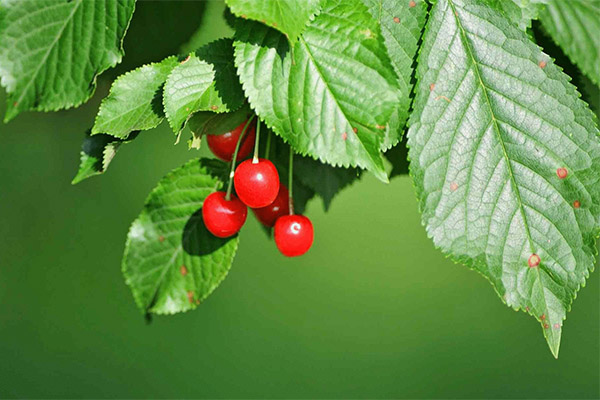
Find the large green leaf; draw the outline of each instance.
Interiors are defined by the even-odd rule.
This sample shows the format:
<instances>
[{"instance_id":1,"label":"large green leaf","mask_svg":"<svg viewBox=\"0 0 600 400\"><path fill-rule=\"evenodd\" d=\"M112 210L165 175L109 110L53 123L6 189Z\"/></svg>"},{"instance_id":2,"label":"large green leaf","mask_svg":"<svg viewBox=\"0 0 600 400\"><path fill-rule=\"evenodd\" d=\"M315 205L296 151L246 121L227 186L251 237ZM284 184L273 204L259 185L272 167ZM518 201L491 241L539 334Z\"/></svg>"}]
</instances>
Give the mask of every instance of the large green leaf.
<instances>
[{"instance_id":1,"label":"large green leaf","mask_svg":"<svg viewBox=\"0 0 600 400\"><path fill-rule=\"evenodd\" d=\"M140 215L133 223L129 232L122 266L127 284L131 287L136 303L143 311L158 314L170 314L193 309L213 291L226 276L231 266L238 244L238 236L226 239L217 238L208 232L202 221L201 207L206 197L223 186L222 176L227 174L225 164L215 160L195 159L176 169L163 178L149 196Z\"/></svg>"},{"instance_id":2,"label":"large green leaf","mask_svg":"<svg viewBox=\"0 0 600 400\"><path fill-rule=\"evenodd\" d=\"M232 39L221 39L205 46L193 54L173 70L167 79L164 89L164 96L163 100L165 113L174 132L178 133L184 126L190 116L194 113L200 111L210 111L218 113L234 111L240 108L245 100L241 86L238 79L233 61Z\"/></svg>"},{"instance_id":3,"label":"large green leaf","mask_svg":"<svg viewBox=\"0 0 600 400\"><path fill-rule=\"evenodd\" d=\"M91 134L107 134L124 139L134 130L146 130L154 128L162 122L164 115L162 108L162 88L169 74L178 64L177 57L169 57L161 62L143 66L127 73L116 79L111 88L109 95L103 100Z\"/></svg>"},{"instance_id":4,"label":"large green leaf","mask_svg":"<svg viewBox=\"0 0 600 400\"><path fill-rule=\"evenodd\" d=\"M544 28L569 57L595 84L600 85L600 0L549 0L549 4L541 14L540 19Z\"/></svg>"},{"instance_id":5,"label":"large green leaf","mask_svg":"<svg viewBox=\"0 0 600 400\"><path fill-rule=\"evenodd\" d=\"M285 36L261 24L245 21L238 23L235 46L235 60L242 83L251 105L266 124L303 155L307 154L335 166L358 166L369 169L380 179L387 181L380 149L384 138L385 126L396 108L400 95L395 74L392 67L377 23L360 0L329 0L320 13L301 35L291 52Z\"/></svg>"},{"instance_id":6,"label":"large green leaf","mask_svg":"<svg viewBox=\"0 0 600 400\"><path fill-rule=\"evenodd\" d=\"M413 87L413 64L418 48L418 44L425 23L427 12L427 6L424 0L418 0L412 3L394 0L362 0L368 6L371 13L379 22L391 62L398 77L398 85L400 89L400 99L386 129L386 135L381 147L384 151L397 144L401 137L407 119L412 98L411 94Z\"/></svg>"},{"instance_id":7,"label":"large green leaf","mask_svg":"<svg viewBox=\"0 0 600 400\"><path fill-rule=\"evenodd\" d=\"M122 41L134 10L135 0L78 0L68 1L46 0L24 1L0 0L0 81L9 94L7 103L6 122L25 110L50 111L77 106L84 102L93 94L97 75L120 62L123 55Z\"/></svg>"},{"instance_id":8,"label":"large green leaf","mask_svg":"<svg viewBox=\"0 0 600 400\"><path fill-rule=\"evenodd\" d=\"M134 132L125 139L119 139L109 135L103 134L93 135L88 131L82 145L80 160L80 165L77 173L71 184L76 184L90 177L104 173L114 157L118 149L122 144L130 142L137 137L138 132Z\"/></svg>"},{"instance_id":9,"label":"large green leaf","mask_svg":"<svg viewBox=\"0 0 600 400\"><path fill-rule=\"evenodd\" d=\"M232 12L239 17L251 19L262 22L278 30L287 36L291 42L295 42L310 20L318 11L321 6L322 0L226 0L227 5L230 7Z\"/></svg>"},{"instance_id":10,"label":"large green leaf","mask_svg":"<svg viewBox=\"0 0 600 400\"><path fill-rule=\"evenodd\" d=\"M563 322L579 289L594 266L596 249L595 240L600 232L600 141L592 114L562 71L530 39L526 34L501 14L475 0L439 0L432 11L419 59L417 97L410 123L409 139L411 170L428 234L443 251L486 276L507 305L516 309L524 309L539 321L553 355L558 355ZM537 254L542 261L536 266L532 254ZM557 176L562 172L569 172L563 180Z\"/></svg>"}]
</instances>

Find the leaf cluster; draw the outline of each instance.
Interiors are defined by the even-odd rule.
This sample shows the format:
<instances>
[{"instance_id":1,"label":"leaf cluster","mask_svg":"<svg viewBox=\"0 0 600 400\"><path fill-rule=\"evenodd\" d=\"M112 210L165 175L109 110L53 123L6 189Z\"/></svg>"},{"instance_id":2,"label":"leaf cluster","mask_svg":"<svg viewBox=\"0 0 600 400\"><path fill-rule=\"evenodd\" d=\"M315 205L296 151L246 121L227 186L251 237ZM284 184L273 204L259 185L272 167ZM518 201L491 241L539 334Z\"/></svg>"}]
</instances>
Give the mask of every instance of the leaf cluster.
<instances>
[{"instance_id":1,"label":"leaf cluster","mask_svg":"<svg viewBox=\"0 0 600 400\"><path fill-rule=\"evenodd\" d=\"M73 184L105 171L119 147L166 120L177 140L189 130L189 149L199 149L204 135L227 133L254 114L267 128L259 151L274 162L282 176L288 176L288 152L297 153L293 179L296 211L303 212L309 199L320 196L326 210L338 192L359 178L365 169L383 182L410 171L426 231L441 252L485 276L506 305L530 314L537 320L554 356L558 355L564 320L579 290L594 267L600 226L600 134L589 102L597 111L600 75L600 0L226 0L225 20L236 32L185 55L175 55L141 66L116 78L83 144L80 167ZM135 0L72 1L38 0L34 2L0 0L0 81L9 98L6 122L27 110L51 111L77 106L91 97L98 74L122 61L122 43L135 8ZM216 160L196 159L170 173L158 183L129 231L122 270L143 313L169 314L192 309L215 289L228 273L237 249L238 237L225 240L211 236L202 223L201 208L205 197L228 183L227 165ZM564 57L562 68L553 57Z\"/></svg>"}]
</instances>

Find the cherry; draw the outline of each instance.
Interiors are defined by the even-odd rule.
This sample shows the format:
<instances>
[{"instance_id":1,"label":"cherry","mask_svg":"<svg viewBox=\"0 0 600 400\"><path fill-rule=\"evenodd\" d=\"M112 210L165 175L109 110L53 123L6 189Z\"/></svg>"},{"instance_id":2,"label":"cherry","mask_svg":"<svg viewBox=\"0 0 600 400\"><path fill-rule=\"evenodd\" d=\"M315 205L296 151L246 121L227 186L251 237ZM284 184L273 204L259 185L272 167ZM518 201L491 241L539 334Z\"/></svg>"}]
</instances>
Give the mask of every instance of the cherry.
<instances>
[{"instance_id":1,"label":"cherry","mask_svg":"<svg viewBox=\"0 0 600 400\"><path fill-rule=\"evenodd\" d=\"M293 257L302 255L308 251L313 243L314 235L313 226L309 218L301 215L287 215L277 219L274 229L274 237L276 245L282 254L288 257Z\"/></svg>"},{"instance_id":2,"label":"cherry","mask_svg":"<svg viewBox=\"0 0 600 400\"><path fill-rule=\"evenodd\" d=\"M268 227L273 227L277 219L285 215L289 214L289 193L287 188L284 184L280 184L277 196L273 202L267 206L253 209L253 211L258 220L264 225Z\"/></svg>"},{"instance_id":3,"label":"cherry","mask_svg":"<svg viewBox=\"0 0 600 400\"><path fill-rule=\"evenodd\" d=\"M245 121L231 131L218 135L207 134L206 136L208 145L213 154L220 159L228 162L232 160L236 145L247 121ZM238 152L237 161L241 160L247 157L253 149L255 137L255 124L251 123L243 139Z\"/></svg>"},{"instance_id":4,"label":"cherry","mask_svg":"<svg viewBox=\"0 0 600 400\"><path fill-rule=\"evenodd\" d=\"M267 206L273 202L277 196L280 186L278 173L276 168L271 161L263 159L259 159L255 162L254 160L247 160L241 163L235 171L234 178L234 184L236 192L243 203L252 208L259 208Z\"/></svg>"},{"instance_id":5,"label":"cherry","mask_svg":"<svg viewBox=\"0 0 600 400\"><path fill-rule=\"evenodd\" d=\"M246 220L247 214L247 208L245 204L241 202L238 198L232 195L230 200L226 200L226 192L219 191L211 194L205 199L202 209L203 220L206 227L214 236L221 238L229 237L239 232Z\"/></svg>"}]
</instances>

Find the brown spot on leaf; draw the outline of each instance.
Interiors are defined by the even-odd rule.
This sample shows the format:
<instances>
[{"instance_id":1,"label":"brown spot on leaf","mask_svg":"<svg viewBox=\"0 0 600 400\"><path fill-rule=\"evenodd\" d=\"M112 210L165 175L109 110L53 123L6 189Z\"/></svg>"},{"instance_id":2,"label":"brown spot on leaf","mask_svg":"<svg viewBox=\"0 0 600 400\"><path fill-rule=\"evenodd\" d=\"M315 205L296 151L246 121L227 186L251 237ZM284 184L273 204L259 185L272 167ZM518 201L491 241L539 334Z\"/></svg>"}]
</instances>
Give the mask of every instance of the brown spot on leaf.
<instances>
[{"instance_id":1,"label":"brown spot on leaf","mask_svg":"<svg viewBox=\"0 0 600 400\"><path fill-rule=\"evenodd\" d=\"M540 317L540 318L542 321L546 319L545 313L544 315L543 313Z\"/></svg>"},{"instance_id":2,"label":"brown spot on leaf","mask_svg":"<svg viewBox=\"0 0 600 400\"><path fill-rule=\"evenodd\" d=\"M400 23L400 21L399 17L394 17L393 20L395 23Z\"/></svg>"},{"instance_id":3,"label":"brown spot on leaf","mask_svg":"<svg viewBox=\"0 0 600 400\"><path fill-rule=\"evenodd\" d=\"M188 301L191 303L195 302L194 301L194 295L193 291L188 291L187 293Z\"/></svg>"},{"instance_id":4,"label":"brown spot on leaf","mask_svg":"<svg viewBox=\"0 0 600 400\"><path fill-rule=\"evenodd\" d=\"M161 243L165 241L165 237L161 235L160 237L159 235L159 242L161 242Z\"/></svg>"},{"instance_id":5,"label":"brown spot on leaf","mask_svg":"<svg viewBox=\"0 0 600 400\"><path fill-rule=\"evenodd\" d=\"M579 200L575 200L573 203L573 207L577 209L579 209L581 205L580 201Z\"/></svg>"},{"instance_id":6,"label":"brown spot on leaf","mask_svg":"<svg viewBox=\"0 0 600 400\"><path fill-rule=\"evenodd\" d=\"M553 325L555 329L559 329L560 327L560 323L556 323Z\"/></svg>"},{"instance_id":7,"label":"brown spot on leaf","mask_svg":"<svg viewBox=\"0 0 600 400\"><path fill-rule=\"evenodd\" d=\"M414 7L416 6L416 2L414 0L410 0L409 3L409 7L413 8Z\"/></svg>"},{"instance_id":8,"label":"brown spot on leaf","mask_svg":"<svg viewBox=\"0 0 600 400\"><path fill-rule=\"evenodd\" d=\"M525 309L528 313L530 310L529 306L526 306Z\"/></svg>"},{"instance_id":9,"label":"brown spot on leaf","mask_svg":"<svg viewBox=\"0 0 600 400\"><path fill-rule=\"evenodd\" d=\"M565 179L568 175L568 171L566 168L562 167L556 170L556 175L557 173L558 178L563 179Z\"/></svg>"},{"instance_id":10,"label":"brown spot on leaf","mask_svg":"<svg viewBox=\"0 0 600 400\"><path fill-rule=\"evenodd\" d=\"M347 136L348 136L346 132L343 132L341 136L343 140L347 140Z\"/></svg>"},{"instance_id":11,"label":"brown spot on leaf","mask_svg":"<svg viewBox=\"0 0 600 400\"><path fill-rule=\"evenodd\" d=\"M447 97L442 95L435 98L436 101L442 99L446 100L449 104L450 103L450 99Z\"/></svg>"},{"instance_id":12,"label":"brown spot on leaf","mask_svg":"<svg viewBox=\"0 0 600 400\"><path fill-rule=\"evenodd\" d=\"M215 105L212 105L211 107L211 111L212 109L213 111L218 109L219 108Z\"/></svg>"},{"instance_id":13,"label":"brown spot on leaf","mask_svg":"<svg viewBox=\"0 0 600 400\"><path fill-rule=\"evenodd\" d=\"M358 129L355 127L351 129L354 131L352 132L357 133Z\"/></svg>"},{"instance_id":14,"label":"brown spot on leaf","mask_svg":"<svg viewBox=\"0 0 600 400\"><path fill-rule=\"evenodd\" d=\"M435 88L435 83L431 83L429 86L430 91L433 91Z\"/></svg>"},{"instance_id":15,"label":"brown spot on leaf","mask_svg":"<svg viewBox=\"0 0 600 400\"><path fill-rule=\"evenodd\" d=\"M246 19L247 19L247 15L243 14L242 13L241 18Z\"/></svg>"},{"instance_id":16,"label":"brown spot on leaf","mask_svg":"<svg viewBox=\"0 0 600 400\"><path fill-rule=\"evenodd\" d=\"M543 325L545 329L548 329L549 327L549 325L547 324L545 324Z\"/></svg>"},{"instance_id":17,"label":"brown spot on leaf","mask_svg":"<svg viewBox=\"0 0 600 400\"><path fill-rule=\"evenodd\" d=\"M531 254L528 260L528 264L530 268L532 268L536 267L540 264L541 260L539 256L538 255L534 253L535 254Z\"/></svg>"},{"instance_id":18,"label":"brown spot on leaf","mask_svg":"<svg viewBox=\"0 0 600 400\"><path fill-rule=\"evenodd\" d=\"M192 55L188 55L182 62L181 60L181 64L183 64L190 60L191 56Z\"/></svg>"},{"instance_id":19,"label":"brown spot on leaf","mask_svg":"<svg viewBox=\"0 0 600 400\"><path fill-rule=\"evenodd\" d=\"M459 186L456 182L451 182L450 185L450 190L453 192L457 190Z\"/></svg>"},{"instance_id":20,"label":"brown spot on leaf","mask_svg":"<svg viewBox=\"0 0 600 400\"><path fill-rule=\"evenodd\" d=\"M544 68L546 67L547 63L546 61L542 60L540 62L539 60L538 66L543 69Z\"/></svg>"},{"instance_id":21,"label":"brown spot on leaf","mask_svg":"<svg viewBox=\"0 0 600 400\"><path fill-rule=\"evenodd\" d=\"M385 126L383 125L376 125L376 129L380 129L381 130L385 129Z\"/></svg>"},{"instance_id":22,"label":"brown spot on leaf","mask_svg":"<svg viewBox=\"0 0 600 400\"><path fill-rule=\"evenodd\" d=\"M186 276L188 274L188 270L185 265L181 265L180 270L180 272L182 276Z\"/></svg>"}]
</instances>

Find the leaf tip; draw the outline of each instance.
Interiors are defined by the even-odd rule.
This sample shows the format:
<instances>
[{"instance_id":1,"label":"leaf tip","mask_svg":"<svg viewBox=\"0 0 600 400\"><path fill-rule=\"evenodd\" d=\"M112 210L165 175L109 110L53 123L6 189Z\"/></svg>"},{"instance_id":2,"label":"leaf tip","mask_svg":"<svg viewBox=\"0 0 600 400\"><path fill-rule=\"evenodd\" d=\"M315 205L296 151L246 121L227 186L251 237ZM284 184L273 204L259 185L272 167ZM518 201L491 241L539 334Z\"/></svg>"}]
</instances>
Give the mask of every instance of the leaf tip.
<instances>
[{"instance_id":1,"label":"leaf tip","mask_svg":"<svg viewBox=\"0 0 600 400\"><path fill-rule=\"evenodd\" d=\"M8 104L6 112L3 121L5 123L7 123L14 119L20 112L18 108L14 105Z\"/></svg>"},{"instance_id":2,"label":"leaf tip","mask_svg":"<svg viewBox=\"0 0 600 400\"><path fill-rule=\"evenodd\" d=\"M560 347L562 327L560 326L557 327L553 326L544 325L543 328L545 337L550 350L554 358L558 360Z\"/></svg>"}]
</instances>

